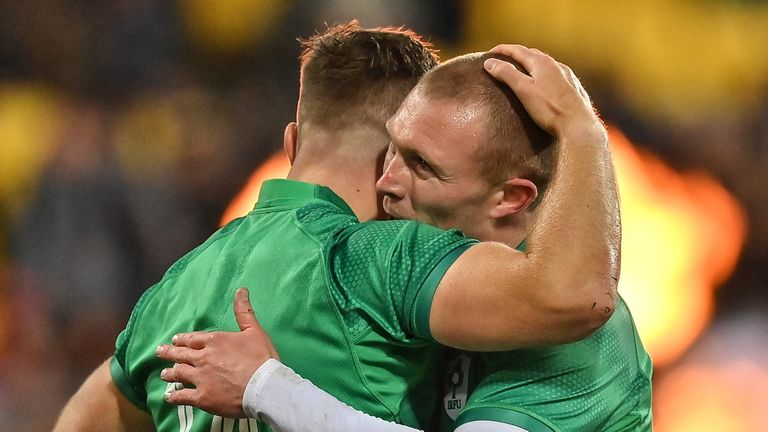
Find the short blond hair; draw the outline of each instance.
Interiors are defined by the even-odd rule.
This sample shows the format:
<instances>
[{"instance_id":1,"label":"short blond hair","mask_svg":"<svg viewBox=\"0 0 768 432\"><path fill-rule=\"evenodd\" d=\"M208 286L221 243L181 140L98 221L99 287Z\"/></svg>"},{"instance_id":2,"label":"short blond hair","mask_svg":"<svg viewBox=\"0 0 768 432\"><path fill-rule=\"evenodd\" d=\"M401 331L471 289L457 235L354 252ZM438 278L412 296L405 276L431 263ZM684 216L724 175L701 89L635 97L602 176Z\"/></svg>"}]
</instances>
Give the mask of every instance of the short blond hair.
<instances>
[{"instance_id":1,"label":"short blond hair","mask_svg":"<svg viewBox=\"0 0 768 432\"><path fill-rule=\"evenodd\" d=\"M515 94L503 83L499 82L484 70L483 64L486 59L493 57L508 61L512 60L494 54L486 53L473 53L460 56L443 63L431 71L424 77L419 85L430 100L448 100L461 105L476 105L485 110L487 118L485 141L474 156L489 183L496 184L512 177L527 178L536 184L541 193L545 190L551 178L554 152L553 138L537 125L530 117Z\"/></svg>"}]
</instances>

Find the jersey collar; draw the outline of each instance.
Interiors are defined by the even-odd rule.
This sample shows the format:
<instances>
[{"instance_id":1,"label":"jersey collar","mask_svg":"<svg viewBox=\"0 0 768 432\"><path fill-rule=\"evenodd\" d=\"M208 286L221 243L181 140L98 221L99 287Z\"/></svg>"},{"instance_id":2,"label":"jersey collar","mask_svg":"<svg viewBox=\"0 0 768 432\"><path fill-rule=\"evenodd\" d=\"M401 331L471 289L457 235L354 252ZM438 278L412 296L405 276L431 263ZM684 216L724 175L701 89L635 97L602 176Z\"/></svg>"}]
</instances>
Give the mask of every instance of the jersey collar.
<instances>
[{"instance_id":1,"label":"jersey collar","mask_svg":"<svg viewBox=\"0 0 768 432\"><path fill-rule=\"evenodd\" d=\"M282 179L272 179L264 182L261 187L258 201L255 208L265 208L281 206L300 205L312 200L321 200L329 202L335 205L341 209L353 215L355 214L345 201L329 188L324 186L292 180Z\"/></svg>"}]
</instances>

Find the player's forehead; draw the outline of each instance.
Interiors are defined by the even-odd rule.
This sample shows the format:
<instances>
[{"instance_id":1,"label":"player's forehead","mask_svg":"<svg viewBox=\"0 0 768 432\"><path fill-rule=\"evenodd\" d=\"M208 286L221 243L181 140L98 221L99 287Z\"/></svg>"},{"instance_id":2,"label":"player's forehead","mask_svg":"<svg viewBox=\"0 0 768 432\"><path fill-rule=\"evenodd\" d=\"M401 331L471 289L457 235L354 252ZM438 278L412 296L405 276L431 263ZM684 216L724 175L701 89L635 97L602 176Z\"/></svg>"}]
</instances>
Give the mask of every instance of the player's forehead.
<instances>
[{"instance_id":1,"label":"player's forehead","mask_svg":"<svg viewBox=\"0 0 768 432\"><path fill-rule=\"evenodd\" d=\"M416 122L423 121L424 114L427 108L428 101L423 94L414 88L406 97L401 105L392 117L390 117L386 123L387 130L393 139L404 137L412 133L412 130Z\"/></svg>"},{"instance_id":2,"label":"player's forehead","mask_svg":"<svg viewBox=\"0 0 768 432\"><path fill-rule=\"evenodd\" d=\"M457 139L468 138L473 139L482 137L484 112L479 104L466 104L450 98L429 96L419 91L412 91L398 110L388 121L386 125L389 133L397 145L404 145L408 143L415 145L422 141L429 142L457 138Z\"/></svg>"},{"instance_id":3,"label":"player's forehead","mask_svg":"<svg viewBox=\"0 0 768 432\"><path fill-rule=\"evenodd\" d=\"M402 112L395 116L390 123L392 142L399 151L417 153L447 175L455 176L473 173L478 169L478 160L474 156L484 139L483 116L476 106L463 105L451 100L412 100L409 105L404 104ZM420 102L420 106L413 103Z\"/></svg>"}]
</instances>

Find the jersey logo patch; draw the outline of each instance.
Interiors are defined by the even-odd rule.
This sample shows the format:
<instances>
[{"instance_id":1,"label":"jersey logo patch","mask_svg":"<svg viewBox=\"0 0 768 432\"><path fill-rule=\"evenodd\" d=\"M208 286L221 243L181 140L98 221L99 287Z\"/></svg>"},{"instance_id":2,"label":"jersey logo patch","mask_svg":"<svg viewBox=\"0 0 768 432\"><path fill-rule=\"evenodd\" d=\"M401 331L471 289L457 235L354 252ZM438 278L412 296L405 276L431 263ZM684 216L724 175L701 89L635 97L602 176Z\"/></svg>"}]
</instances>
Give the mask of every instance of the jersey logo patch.
<instances>
[{"instance_id":1,"label":"jersey logo patch","mask_svg":"<svg viewBox=\"0 0 768 432\"><path fill-rule=\"evenodd\" d=\"M469 372L471 360L469 356L465 354L459 354L447 362L445 370L444 385L444 406L446 413L452 420L456 420L461 410L466 404L468 397L468 388Z\"/></svg>"}]
</instances>

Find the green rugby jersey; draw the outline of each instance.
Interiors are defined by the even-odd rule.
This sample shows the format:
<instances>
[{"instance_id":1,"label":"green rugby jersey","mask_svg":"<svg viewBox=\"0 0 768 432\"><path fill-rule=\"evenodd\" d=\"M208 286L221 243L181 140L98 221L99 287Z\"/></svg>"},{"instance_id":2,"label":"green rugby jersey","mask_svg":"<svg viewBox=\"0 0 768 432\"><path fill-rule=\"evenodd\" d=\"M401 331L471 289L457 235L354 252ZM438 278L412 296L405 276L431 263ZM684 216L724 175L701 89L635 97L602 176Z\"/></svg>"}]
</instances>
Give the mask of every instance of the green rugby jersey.
<instances>
[{"instance_id":1,"label":"green rugby jersey","mask_svg":"<svg viewBox=\"0 0 768 432\"><path fill-rule=\"evenodd\" d=\"M256 315L274 342L284 362L306 378L353 407L379 417L417 427L426 427L435 406L439 378L434 373L438 347L427 338L429 306L440 278L460 254L475 242L456 231L445 231L413 221L395 221L359 223L347 204L328 188L289 180L270 180L263 185L256 208L245 217L233 221L171 267L162 280L142 295L117 343L111 370L113 379L123 393L139 407L149 410L159 431L255 430L256 422L224 420L190 407L176 407L165 402L163 396L168 384L159 379L159 372L170 364L155 358L155 347L180 332L216 330L237 331L232 308L235 289L248 286Z\"/></svg>"},{"instance_id":2,"label":"green rugby jersey","mask_svg":"<svg viewBox=\"0 0 768 432\"><path fill-rule=\"evenodd\" d=\"M462 424L475 420L489 420L515 425L533 432L574 431L651 431L651 388L652 362L640 339L629 311L623 300L619 296L616 310L610 320L598 331L584 340L564 345L491 353L454 353L446 364L444 382L444 405L442 430L449 431Z\"/></svg>"}]
</instances>

